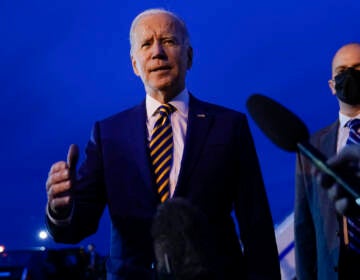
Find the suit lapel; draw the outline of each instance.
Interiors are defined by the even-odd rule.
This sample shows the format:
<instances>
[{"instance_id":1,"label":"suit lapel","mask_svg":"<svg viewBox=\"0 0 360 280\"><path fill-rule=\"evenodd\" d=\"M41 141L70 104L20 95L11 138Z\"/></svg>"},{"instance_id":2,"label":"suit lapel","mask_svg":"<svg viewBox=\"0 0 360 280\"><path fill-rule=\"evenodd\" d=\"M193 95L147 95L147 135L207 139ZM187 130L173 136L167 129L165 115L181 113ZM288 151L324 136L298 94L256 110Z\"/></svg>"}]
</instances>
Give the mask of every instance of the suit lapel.
<instances>
[{"instance_id":1,"label":"suit lapel","mask_svg":"<svg viewBox=\"0 0 360 280\"><path fill-rule=\"evenodd\" d=\"M328 158L336 154L337 146L337 137L338 131L339 121L336 121L330 126L328 132L322 136L321 143L320 147L323 154Z\"/></svg>"},{"instance_id":2,"label":"suit lapel","mask_svg":"<svg viewBox=\"0 0 360 280\"><path fill-rule=\"evenodd\" d=\"M145 102L134 109L133 114L129 119L129 127L128 136L130 140L130 146L132 149L133 159L135 160L136 164L140 170L140 174L142 174L143 179L146 189L150 190L153 194L157 194L152 186L153 179L150 167L149 157L147 147L147 138L146 117L146 113Z\"/></svg>"},{"instance_id":3,"label":"suit lapel","mask_svg":"<svg viewBox=\"0 0 360 280\"><path fill-rule=\"evenodd\" d=\"M188 121L187 132L184 149L183 156L181 163L180 173L178 179L177 188L176 186L175 194L182 192L183 188L188 184L184 183L194 169L195 165L199 159L201 152L213 121L213 116L207 111L206 104L198 100L191 95L190 94Z\"/></svg>"},{"instance_id":4,"label":"suit lapel","mask_svg":"<svg viewBox=\"0 0 360 280\"><path fill-rule=\"evenodd\" d=\"M329 199L328 192L324 189L318 186L313 187L319 187L318 192L317 191L319 197L316 203L316 209L321 212L316 216L321 218L316 218L315 223L324 224L324 232L325 236L323 236L327 242L327 246L329 251L333 252L331 259L334 267L338 265L339 250L338 249L340 245L340 238L333 238L333 234L328 234L339 230L342 219L337 215L335 210L334 205ZM320 139L320 149L323 154L328 158L336 154L337 146L337 139L338 133L339 121L337 121L330 125L328 130L324 133Z\"/></svg>"}]
</instances>

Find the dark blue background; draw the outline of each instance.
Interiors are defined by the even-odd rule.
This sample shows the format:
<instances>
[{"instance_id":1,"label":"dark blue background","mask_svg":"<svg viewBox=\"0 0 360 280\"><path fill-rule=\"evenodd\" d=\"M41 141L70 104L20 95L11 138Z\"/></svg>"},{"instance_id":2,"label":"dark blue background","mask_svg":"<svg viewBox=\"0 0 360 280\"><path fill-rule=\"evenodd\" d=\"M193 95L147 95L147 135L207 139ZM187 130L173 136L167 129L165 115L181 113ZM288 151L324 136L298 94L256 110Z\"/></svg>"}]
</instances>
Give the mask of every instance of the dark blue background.
<instances>
[{"instance_id":1,"label":"dark blue background","mask_svg":"<svg viewBox=\"0 0 360 280\"><path fill-rule=\"evenodd\" d=\"M245 103L248 97L255 92L262 93L282 103L303 119L312 133L336 119L338 112L337 101L328 88L327 81L330 77L330 62L334 53L341 45L358 39L360 27L359 15L360 1L355 0L249 1L144 1L46 0L19 1L1 0L0 5L0 156L1 201L0 206L0 243L10 248L20 248L36 246L57 246L51 240L42 241L37 238L38 231L44 228L44 212L46 200L45 182L50 165L55 161L65 159L68 146L72 143L78 143L83 152L94 121L136 104L144 98L144 92L141 81L133 74L129 57L128 31L132 20L143 9L154 7L164 7L178 13L188 24L194 49L194 65L188 74L188 88L199 98L227 106L246 113ZM294 154L283 151L270 142L250 118L250 126L254 136L275 223L279 223L292 212L294 195ZM109 245L109 218L104 214L98 233L81 243L94 242L101 253L106 253Z\"/></svg>"}]
</instances>

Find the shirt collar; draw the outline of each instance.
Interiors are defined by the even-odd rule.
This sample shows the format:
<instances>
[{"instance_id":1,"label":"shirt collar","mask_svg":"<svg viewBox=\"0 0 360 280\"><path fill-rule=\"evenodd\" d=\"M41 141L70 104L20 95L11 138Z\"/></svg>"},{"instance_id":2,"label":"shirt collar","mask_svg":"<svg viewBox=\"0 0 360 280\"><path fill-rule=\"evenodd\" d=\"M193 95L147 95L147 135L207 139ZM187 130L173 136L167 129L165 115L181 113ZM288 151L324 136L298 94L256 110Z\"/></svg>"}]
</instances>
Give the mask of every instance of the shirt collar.
<instances>
[{"instance_id":1,"label":"shirt collar","mask_svg":"<svg viewBox=\"0 0 360 280\"><path fill-rule=\"evenodd\" d=\"M346 124L349 120L357 118L360 119L360 115L358 115L354 117L350 117L345 115L340 112L339 111L339 115L340 127L345 127Z\"/></svg>"},{"instance_id":2,"label":"shirt collar","mask_svg":"<svg viewBox=\"0 0 360 280\"><path fill-rule=\"evenodd\" d=\"M188 115L189 103L189 93L186 87L182 92L181 92L169 102L172 105L176 108L176 111L184 115ZM157 108L162 105L161 103L152 97L150 95L146 94L146 107L147 119L148 119L155 115Z\"/></svg>"}]
</instances>

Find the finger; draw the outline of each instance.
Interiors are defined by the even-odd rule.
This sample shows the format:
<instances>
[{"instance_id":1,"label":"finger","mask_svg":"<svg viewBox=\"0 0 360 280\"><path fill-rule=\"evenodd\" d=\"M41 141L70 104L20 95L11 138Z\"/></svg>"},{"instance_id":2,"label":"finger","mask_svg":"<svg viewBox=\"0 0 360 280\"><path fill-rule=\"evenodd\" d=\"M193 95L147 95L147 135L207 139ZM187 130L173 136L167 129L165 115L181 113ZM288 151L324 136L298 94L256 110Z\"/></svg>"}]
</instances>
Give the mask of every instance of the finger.
<instances>
[{"instance_id":1,"label":"finger","mask_svg":"<svg viewBox=\"0 0 360 280\"><path fill-rule=\"evenodd\" d=\"M324 173L319 172L317 173L316 173L315 177L317 184L321 186L326 189L330 188L334 183L334 179L332 178L328 175Z\"/></svg>"},{"instance_id":2,"label":"finger","mask_svg":"<svg viewBox=\"0 0 360 280\"><path fill-rule=\"evenodd\" d=\"M79 149L77 145L75 144L71 144L68 151L67 158L67 163L69 168L73 170L76 168L76 165L78 161L79 157Z\"/></svg>"},{"instance_id":3,"label":"finger","mask_svg":"<svg viewBox=\"0 0 360 280\"><path fill-rule=\"evenodd\" d=\"M54 185L70 180L70 174L69 169L64 169L54 173L50 174L47 179L46 184L46 188L47 190L53 186Z\"/></svg>"},{"instance_id":4,"label":"finger","mask_svg":"<svg viewBox=\"0 0 360 280\"><path fill-rule=\"evenodd\" d=\"M51 185L51 186L47 191L48 201L50 201L54 199L55 198L62 196L66 196L70 193L68 192L71 188L71 184L70 180L68 180L63 182Z\"/></svg>"},{"instance_id":5,"label":"finger","mask_svg":"<svg viewBox=\"0 0 360 280\"><path fill-rule=\"evenodd\" d=\"M63 196L65 197L56 198L50 201L49 202L49 206L53 212L57 213L60 211L69 207L71 203L71 197L69 196Z\"/></svg>"},{"instance_id":6,"label":"finger","mask_svg":"<svg viewBox=\"0 0 360 280\"><path fill-rule=\"evenodd\" d=\"M52 165L50 169L48 174L50 175L50 174L58 172L67 168L66 162L64 161L61 161L57 162L53 164Z\"/></svg>"},{"instance_id":7,"label":"finger","mask_svg":"<svg viewBox=\"0 0 360 280\"><path fill-rule=\"evenodd\" d=\"M330 199L330 200L335 201L337 200L342 196L343 192L339 185L337 184L333 184L328 190L328 195Z\"/></svg>"},{"instance_id":8,"label":"finger","mask_svg":"<svg viewBox=\"0 0 360 280\"><path fill-rule=\"evenodd\" d=\"M349 200L346 198L340 198L342 199L338 199L335 203L335 207L338 213L342 215L347 215L347 214L349 211L350 206L349 205Z\"/></svg>"}]
</instances>

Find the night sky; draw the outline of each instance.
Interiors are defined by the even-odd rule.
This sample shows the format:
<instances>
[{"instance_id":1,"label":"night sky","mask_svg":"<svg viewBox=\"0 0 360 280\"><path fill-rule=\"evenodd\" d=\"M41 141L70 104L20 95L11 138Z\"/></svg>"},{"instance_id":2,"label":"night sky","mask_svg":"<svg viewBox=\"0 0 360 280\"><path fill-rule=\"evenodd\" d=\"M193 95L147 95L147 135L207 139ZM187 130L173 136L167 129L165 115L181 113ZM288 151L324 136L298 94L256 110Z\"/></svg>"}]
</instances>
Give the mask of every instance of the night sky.
<instances>
[{"instance_id":1,"label":"night sky","mask_svg":"<svg viewBox=\"0 0 360 280\"><path fill-rule=\"evenodd\" d=\"M44 229L44 212L46 200L45 183L50 166L53 162L65 159L68 147L72 143L79 144L82 154L94 122L143 101L144 91L140 79L134 75L130 64L128 35L131 21L138 13L147 8L158 7L166 8L178 14L187 22L194 51L194 64L188 74L187 87L198 98L223 105L246 113L246 100L252 93L262 93L278 101L302 118L312 132L334 121L338 113L337 100L330 92L327 82L330 77L330 62L334 53L342 44L359 40L360 30L359 12L360 4L359 0L245 1L143 1L45 0L20 1L1 0L0 5L0 116L1 126L0 149L0 176L1 180L0 199L0 243L11 249L45 246L52 247L63 246L50 240L42 241L37 236L39 230ZM275 224L279 224L293 210L295 155L282 150L266 138L249 116L250 126L258 153ZM106 211L97 233L79 244L84 247L90 242L94 242L100 253L106 254L109 246L110 232L109 218Z\"/></svg>"}]
</instances>

